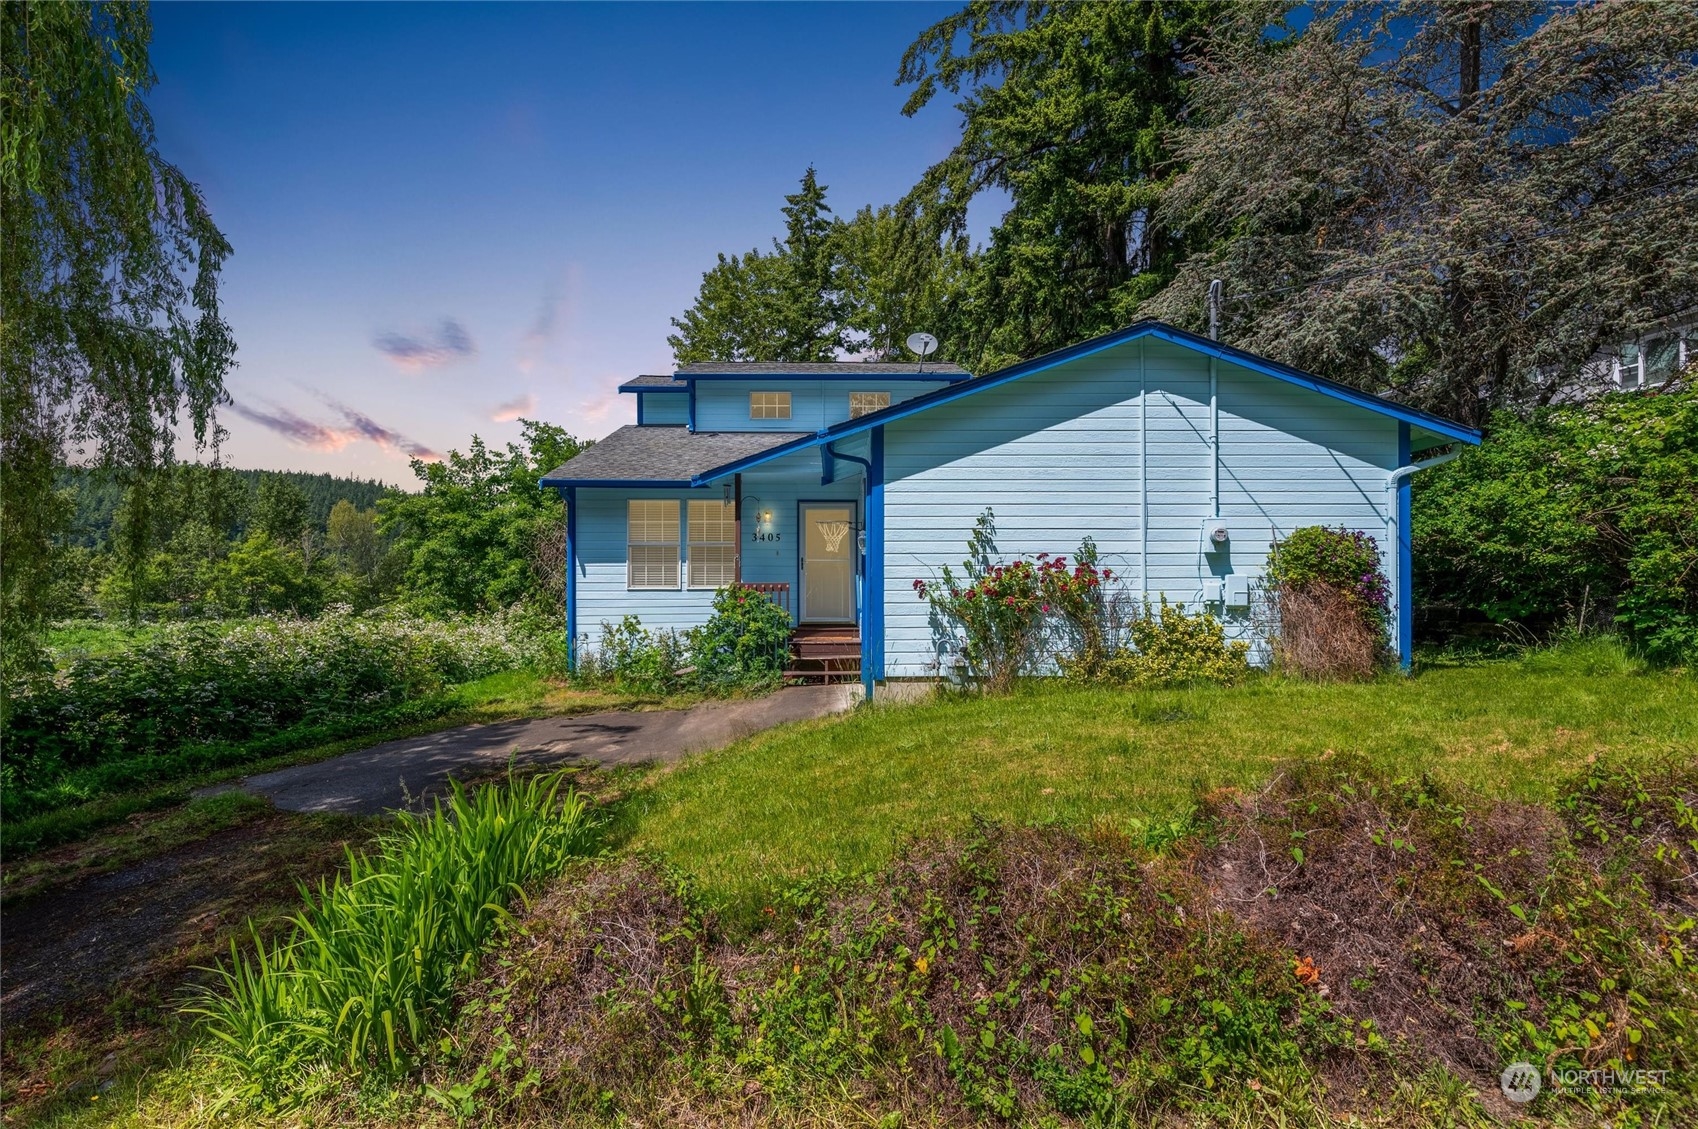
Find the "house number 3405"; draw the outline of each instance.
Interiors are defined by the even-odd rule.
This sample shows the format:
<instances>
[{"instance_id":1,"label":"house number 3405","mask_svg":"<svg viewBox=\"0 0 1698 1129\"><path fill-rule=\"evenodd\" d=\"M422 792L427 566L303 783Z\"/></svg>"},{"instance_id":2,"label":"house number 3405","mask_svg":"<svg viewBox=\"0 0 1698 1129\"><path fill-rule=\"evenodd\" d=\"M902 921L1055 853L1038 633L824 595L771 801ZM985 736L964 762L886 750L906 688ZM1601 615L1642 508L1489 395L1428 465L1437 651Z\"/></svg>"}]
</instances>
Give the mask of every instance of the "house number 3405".
<instances>
[{"instance_id":1,"label":"house number 3405","mask_svg":"<svg viewBox=\"0 0 1698 1129\"><path fill-rule=\"evenodd\" d=\"M754 531L751 535L751 540L757 542L776 542L781 540L781 534L776 532L770 532Z\"/></svg>"}]
</instances>

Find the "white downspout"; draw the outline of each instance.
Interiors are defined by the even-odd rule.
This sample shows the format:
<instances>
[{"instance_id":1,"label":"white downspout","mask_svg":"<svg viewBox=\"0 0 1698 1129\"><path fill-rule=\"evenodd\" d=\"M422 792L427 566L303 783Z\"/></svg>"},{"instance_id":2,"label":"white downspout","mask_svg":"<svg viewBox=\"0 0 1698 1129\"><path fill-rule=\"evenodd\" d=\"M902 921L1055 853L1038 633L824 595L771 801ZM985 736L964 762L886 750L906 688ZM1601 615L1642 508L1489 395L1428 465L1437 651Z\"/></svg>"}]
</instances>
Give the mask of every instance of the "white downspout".
<instances>
[{"instance_id":1,"label":"white downspout","mask_svg":"<svg viewBox=\"0 0 1698 1129\"><path fill-rule=\"evenodd\" d=\"M1147 405L1148 389L1144 338L1139 337L1140 404L1140 534L1141 538L1140 559L1140 577L1142 600L1147 601L1149 589L1148 551L1149 543L1148 527L1149 521L1149 511L1147 477Z\"/></svg>"},{"instance_id":2,"label":"white downspout","mask_svg":"<svg viewBox=\"0 0 1698 1129\"><path fill-rule=\"evenodd\" d=\"M1218 382L1217 359L1211 356L1209 363L1210 391L1210 434L1211 468L1210 518L1220 518L1220 451L1218 401ZM1222 287L1222 281L1217 279L1210 282L1208 292L1210 340L1219 342L1219 317Z\"/></svg>"}]
</instances>

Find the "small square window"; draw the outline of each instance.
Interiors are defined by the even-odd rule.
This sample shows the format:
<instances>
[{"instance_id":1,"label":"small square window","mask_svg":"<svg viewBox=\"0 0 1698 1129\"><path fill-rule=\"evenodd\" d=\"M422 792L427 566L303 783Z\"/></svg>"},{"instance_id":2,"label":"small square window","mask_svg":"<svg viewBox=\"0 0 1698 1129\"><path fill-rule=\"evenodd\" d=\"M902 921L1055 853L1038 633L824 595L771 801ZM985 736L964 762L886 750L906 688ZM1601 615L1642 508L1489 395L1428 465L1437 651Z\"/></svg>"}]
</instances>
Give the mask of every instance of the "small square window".
<instances>
[{"instance_id":1,"label":"small square window","mask_svg":"<svg viewBox=\"0 0 1698 1129\"><path fill-rule=\"evenodd\" d=\"M849 394L850 418L856 418L890 407L891 396L888 391L873 392L867 391L853 391Z\"/></svg>"},{"instance_id":2,"label":"small square window","mask_svg":"<svg viewBox=\"0 0 1698 1129\"><path fill-rule=\"evenodd\" d=\"M763 419L790 419L792 414L791 407L791 393L787 391L781 392L750 392L750 418L758 420Z\"/></svg>"}]
</instances>

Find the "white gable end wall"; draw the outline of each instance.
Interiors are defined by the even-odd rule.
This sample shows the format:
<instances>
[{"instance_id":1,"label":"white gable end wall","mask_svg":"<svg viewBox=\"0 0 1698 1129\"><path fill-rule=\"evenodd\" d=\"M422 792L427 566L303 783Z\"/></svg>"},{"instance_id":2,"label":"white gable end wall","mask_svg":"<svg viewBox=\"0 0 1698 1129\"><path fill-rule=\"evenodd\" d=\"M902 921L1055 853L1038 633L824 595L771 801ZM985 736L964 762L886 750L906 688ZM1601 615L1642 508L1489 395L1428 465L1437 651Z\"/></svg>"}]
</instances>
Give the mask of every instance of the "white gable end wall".
<instances>
[{"instance_id":1,"label":"white gable end wall","mask_svg":"<svg viewBox=\"0 0 1698 1129\"><path fill-rule=\"evenodd\" d=\"M938 673L927 605L912 591L915 579L935 580L945 563L958 570L976 517L988 507L994 511L1001 557L1072 552L1086 534L1094 538L1106 566L1137 588L1197 607L1207 581L1232 573L1260 576L1270 541L1304 525L1324 524L1364 530L1378 539L1389 569L1395 567L1392 547L1386 543L1386 474L1396 466L1398 423L1390 418L1231 364L1219 363L1217 381L1221 457L1220 510L1232 534L1225 551L1204 553L1201 531L1211 503L1209 359L1181 346L1144 338L1007 382L885 426L885 676L926 677ZM1228 631L1241 638L1248 633L1248 616L1228 614Z\"/></svg>"}]
</instances>

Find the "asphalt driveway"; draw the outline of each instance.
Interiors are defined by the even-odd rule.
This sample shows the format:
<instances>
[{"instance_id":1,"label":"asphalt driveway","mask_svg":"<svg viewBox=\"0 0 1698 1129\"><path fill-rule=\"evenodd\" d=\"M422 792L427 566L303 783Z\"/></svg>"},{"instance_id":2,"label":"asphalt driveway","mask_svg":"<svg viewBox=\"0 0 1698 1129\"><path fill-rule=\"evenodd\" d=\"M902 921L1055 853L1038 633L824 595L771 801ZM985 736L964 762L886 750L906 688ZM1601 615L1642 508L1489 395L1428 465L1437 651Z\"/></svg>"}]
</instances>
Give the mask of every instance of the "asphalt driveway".
<instances>
[{"instance_id":1,"label":"asphalt driveway","mask_svg":"<svg viewBox=\"0 0 1698 1129\"><path fill-rule=\"evenodd\" d=\"M419 804L444 789L450 778L462 779L501 770L510 760L519 765L621 765L674 760L690 752L714 748L779 724L825 716L851 707L861 697L860 686L792 686L761 698L703 704L686 710L606 713L469 726L390 742L322 761L249 777L235 787L269 799L277 808L290 811L371 814Z\"/></svg>"}]
</instances>

